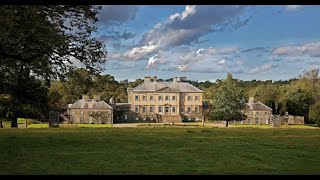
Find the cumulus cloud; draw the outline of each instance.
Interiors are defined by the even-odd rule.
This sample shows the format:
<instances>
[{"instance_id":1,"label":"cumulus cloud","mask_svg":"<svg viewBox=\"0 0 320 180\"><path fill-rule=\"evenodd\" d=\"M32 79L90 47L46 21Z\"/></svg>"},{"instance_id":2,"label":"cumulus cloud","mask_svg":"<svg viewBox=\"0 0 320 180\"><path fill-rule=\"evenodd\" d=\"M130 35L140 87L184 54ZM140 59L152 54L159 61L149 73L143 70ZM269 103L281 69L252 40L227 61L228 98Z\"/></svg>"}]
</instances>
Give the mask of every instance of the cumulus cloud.
<instances>
[{"instance_id":1,"label":"cumulus cloud","mask_svg":"<svg viewBox=\"0 0 320 180\"><path fill-rule=\"evenodd\" d=\"M256 67L255 68L250 70L249 73L251 74L255 74L263 72L266 72L270 70L275 67L277 66L273 64L264 64L264 65Z\"/></svg>"},{"instance_id":2,"label":"cumulus cloud","mask_svg":"<svg viewBox=\"0 0 320 180\"><path fill-rule=\"evenodd\" d=\"M290 11L294 11L299 9L303 7L302 5L286 5L286 10Z\"/></svg>"},{"instance_id":3,"label":"cumulus cloud","mask_svg":"<svg viewBox=\"0 0 320 180\"><path fill-rule=\"evenodd\" d=\"M159 44L156 44L152 42L150 42L146 45L142 46L133 48L134 49L129 50L124 53L124 57L127 59L131 59L135 60L140 59L145 56L148 55L156 50L160 48Z\"/></svg>"},{"instance_id":4,"label":"cumulus cloud","mask_svg":"<svg viewBox=\"0 0 320 180\"><path fill-rule=\"evenodd\" d=\"M193 43L199 43L199 38L209 33L217 31L222 29L226 27L232 27L236 28L245 25L248 19L244 14L245 6L218 5L214 6L202 6L204 5L194 6L196 5L190 6L188 4L183 12L174 14L169 17L167 22L158 23L151 29L148 32L144 33L138 45L125 53L129 54L133 51L139 54L150 55L147 53L154 53L160 50L165 51L173 47L184 45L190 45ZM153 48L145 54L145 47L150 45L150 43L154 44L158 44L157 48ZM138 58L146 58L146 57L142 55ZM141 54L139 50L143 51Z\"/></svg>"},{"instance_id":5,"label":"cumulus cloud","mask_svg":"<svg viewBox=\"0 0 320 180\"><path fill-rule=\"evenodd\" d=\"M98 15L98 19L99 19L98 23L101 25L109 26L110 25L119 25L127 21L132 20L136 17L136 14L138 10L138 7L134 5L104 5Z\"/></svg>"},{"instance_id":6,"label":"cumulus cloud","mask_svg":"<svg viewBox=\"0 0 320 180\"><path fill-rule=\"evenodd\" d=\"M205 73L215 73L226 72L239 73L243 72L243 62L238 58L234 58L237 53L239 53L238 48L213 48L201 48L194 51L190 50L186 51L186 49L181 49L178 51L170 51L160 52L153 56L149 58L148 65L145 67L148 69L154 69L168 71L192 72Z\"/></svg>"},{"instance_id":7,"label":"cumulus cloud","mask_svg":"<svg viewBox=\"0 0 320 180\"><path fill-rule=\"evenodd\" d=\"M278 56L286 56L288 57L301 56L320 57L320 43L318 42L316 43L310 43L299 46L288 46L277 48L273 50L272 54Z\"/></svg>"},{"instance_id":8,"label":"cumulus cloud","mask_svg":"<svg viewBox=\"0 0 320 180\"><path fill-rule=\"evenodd\" d=\"M149 58L148 63L146 67L146 69L159 69L156 67L160 64L166 64L166 62L161 59L159 54L157 54Z\"/></svg>"}]
</instances>

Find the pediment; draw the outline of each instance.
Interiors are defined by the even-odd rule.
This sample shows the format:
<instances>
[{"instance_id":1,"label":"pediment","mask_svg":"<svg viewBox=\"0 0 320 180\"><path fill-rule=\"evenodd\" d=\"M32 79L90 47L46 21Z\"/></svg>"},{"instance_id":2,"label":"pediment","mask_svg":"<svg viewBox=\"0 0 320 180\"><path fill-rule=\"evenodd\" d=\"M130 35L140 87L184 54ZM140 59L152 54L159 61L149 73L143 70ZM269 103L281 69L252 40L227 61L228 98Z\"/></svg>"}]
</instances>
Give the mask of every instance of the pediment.
<instances>
[{"instance_id":1,"label":"pediment","mask_svg":"<svg viewBox=\"0 0 320 180\"><path fill-rule=\"evenodd\" d=\"M162 88L156 91L159 92L179 92L179 90L173 88L167 87L163 87L165 88Z\"/></svg>"}]
</instances>

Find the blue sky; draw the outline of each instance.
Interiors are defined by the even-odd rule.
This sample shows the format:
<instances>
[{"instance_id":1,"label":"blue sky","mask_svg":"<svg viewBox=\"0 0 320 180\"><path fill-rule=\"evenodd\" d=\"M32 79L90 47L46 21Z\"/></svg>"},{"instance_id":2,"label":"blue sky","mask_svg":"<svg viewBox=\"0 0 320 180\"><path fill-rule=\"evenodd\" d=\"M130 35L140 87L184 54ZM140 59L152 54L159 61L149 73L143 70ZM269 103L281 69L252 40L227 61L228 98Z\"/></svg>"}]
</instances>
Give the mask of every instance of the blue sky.
<instances>
[{"instance_id":1,"label":"blue sky","mask_svg":"<svg viewBox=\"0 0 320 180\"><path fill-rule=\"evenodd\" d=\"M128 79L132 80L146 76L156 76L165 79L176 76L185 76L192 80L202 81L207 80L212 81L225 78L228 72L232 73L235 78L245 80L284 80L296 77L305 70L320 67L320 6L296 6L274 5L237 6L205 5L189 6L179 5L175 6L155 5L136 6L132 5L110 6L105 5L99 14L98 31L97 36L105 43L108 53L107 61L104 73L113 75L116 80Z\"/></svg>"}]
</instances>

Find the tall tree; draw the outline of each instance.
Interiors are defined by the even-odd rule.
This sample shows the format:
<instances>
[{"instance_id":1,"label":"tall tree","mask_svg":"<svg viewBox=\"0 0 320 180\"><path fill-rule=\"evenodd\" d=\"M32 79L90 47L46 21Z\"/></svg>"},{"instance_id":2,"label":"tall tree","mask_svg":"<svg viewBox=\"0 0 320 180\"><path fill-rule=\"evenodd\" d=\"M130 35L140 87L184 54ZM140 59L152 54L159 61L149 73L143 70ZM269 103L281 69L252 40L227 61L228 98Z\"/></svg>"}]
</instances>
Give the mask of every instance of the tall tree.
<instances>
[{"instance_id":1,"label":"tall tree","mask_svg":"<svg viewBox=\"0 0 320 180\"><path fill-rule=\"evenodd\" d=\"M24 109L18 106L24 103L28 103L30 99L26 99L25 96L17 95L23 93L22 87L16 82L22 82L26 80L36 78L45 80L47 86L49 86L50 79L62 78L65 73L74 68L73 64L73 60L81 61L90 72L99 72L101 68L99 64L104 63L106 52L103 44L91 34L97 30L96 25L98 10L102 8L98 6L84 5L80 6L58 5L37 6L21 5L19 6L5 5L0 7L0 35L1 39L0 44L0 68L3 74L5 74L6 78L12 80L5 83L1 83L0 88L0 94L8 94L12 100L12 108L8 108L12 121L12 127L17 127L17 117L24 114L16 109ZM14 87L18 89L14 91L9 91L10 87Z\"/></svg>"},{"instance_id":2,"label":"tall tree","mask_svg":"<svg viewBox=\"0 0 320 180\"><path fill-rule=\"evenodd\" d=\"M309 81L312 86L312 88L314 88L317 81L318 81L319 69L315 68L312 69L308 71L304 71L302 75L299 75L300 80L301 79L305 79Z\"/></svg>"},{"instance_id":3,"label":"tall tree","mask_svg":"<svg viewBox=\"0 0 320 180\"><path fill-rule=\"evenodd\" d=\"M211 112L211 118L215 120L222 120L226 121L226 127L228 127L229 120L230 121L234 121L232 120L238 121L243 120L247 117L243 114L242 110L246 107L245 100L245 98L244 89L238 85L238 81L232 78L232 74L228 73L227 78L226 80L220 82L217 89L216 94L211 101L212 107L213 108Z\"/></svg>"},{"instance_id":4,"label":"tall tree","mask_svg":"<svg viewBox=\"0 0 320 180\"><path fill-rule=\"evenodd\" d=\"M310 120L315 122L320 128L320 103L316 103L318 104L311 105L309 111L309 118Z\"/></svg>"},{"instance_id":5,"label":"tall tree","mask_svg":"<svg viewBox=\"0 0 320 180\"><path fill-rule=\"evenodd\" d=\"M278 109L278 100L277 102L278 94L278 89L277 85L271 84L262 84L264 85L259 85L255 88L250 91L249 96L252 97L256 97L254 98L258 101L260 101L273 109L273 113L276 114Z\"/></svg>"}]
</instances>

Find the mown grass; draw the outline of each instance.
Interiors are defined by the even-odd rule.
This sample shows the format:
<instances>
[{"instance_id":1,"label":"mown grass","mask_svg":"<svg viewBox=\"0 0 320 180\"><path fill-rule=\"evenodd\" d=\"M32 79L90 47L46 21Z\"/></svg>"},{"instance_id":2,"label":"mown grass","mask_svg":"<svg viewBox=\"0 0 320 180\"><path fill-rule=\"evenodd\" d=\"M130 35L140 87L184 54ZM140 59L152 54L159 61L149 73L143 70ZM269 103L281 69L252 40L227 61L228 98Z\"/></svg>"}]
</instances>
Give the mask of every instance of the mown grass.
<instances>
[{"instance_id":1,"label":"mown grass","mask_svg":"<svg viewBox=\"0 0 320 180\"><path fill-rule=\"evenodd\" d=\"M281 125L280 128L290 128L307 129L318 129L320 128L315 125L317 124L305 124L303 125ZM252 125L242 124L236 125L238 124L232 124L234 125L230 125L230 127L243 128L273 128L269 125Z\"/></svg>"},{"instance_id":2,"label":"mown grass","mask_svg":"<svg viewBox=\"0 0 320 180\"><path fill-rule=\"evenodd\" d=\"M154 127L150 128L45 128L33 129L29 128L9 129L0 129L0 174L320 174L320 129L312 129L279 128L275 129L249 128L165 128Z\"/></svg>"}]
</instances>

